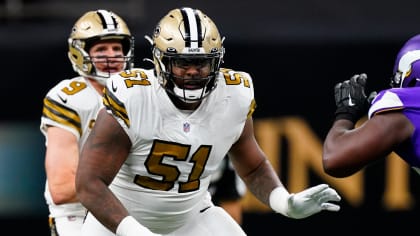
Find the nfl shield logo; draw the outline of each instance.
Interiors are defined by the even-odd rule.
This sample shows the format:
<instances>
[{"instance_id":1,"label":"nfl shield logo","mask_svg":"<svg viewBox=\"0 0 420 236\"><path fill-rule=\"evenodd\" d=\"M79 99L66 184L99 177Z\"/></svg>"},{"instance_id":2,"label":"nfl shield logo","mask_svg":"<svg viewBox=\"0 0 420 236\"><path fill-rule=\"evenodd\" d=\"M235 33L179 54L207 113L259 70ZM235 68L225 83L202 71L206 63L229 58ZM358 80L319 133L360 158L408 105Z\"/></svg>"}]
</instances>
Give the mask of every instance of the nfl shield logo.
<instances>
[{"instance_id":1,"label":"nfl shield logo","mask_svg":"<svg viewBox=\"0 0 420 236\"><path fill-rule=\"evenodd\" d=\"M187 122L183 124L183 131L187 133L190 131L190 124Z\"/></svg>"}]
</instances>

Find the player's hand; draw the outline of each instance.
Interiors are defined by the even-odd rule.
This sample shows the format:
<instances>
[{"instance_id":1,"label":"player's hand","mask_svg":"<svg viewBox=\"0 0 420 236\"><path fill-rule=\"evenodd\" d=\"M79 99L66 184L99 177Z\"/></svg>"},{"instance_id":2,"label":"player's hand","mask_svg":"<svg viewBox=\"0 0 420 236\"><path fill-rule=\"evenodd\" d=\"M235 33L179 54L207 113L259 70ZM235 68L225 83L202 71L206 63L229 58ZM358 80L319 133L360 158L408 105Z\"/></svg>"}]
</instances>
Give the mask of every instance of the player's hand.
<instances>
[{"instance_id":1,"label":"player's hand","mask_svg":"<svg viewBox=\"0 0 420 236\"><path fill-rule=\"evenodd\" d=\"M346 119L351 121L354 123L367 113L371 102L376 95L376 92L372 92L366 97L365 91L367 75L363 73L361 74L357 74L353 76L348 80L346 80L337 84L334 89L335 97L335 101L337 108L335 114L335 120L342 119Z\"/></svg>"},{"instance_id":2,"label":"player's hand","mask_svg":"<svg viewBox=\"0 0 420 236\"><path fill-rule=\"evenodd\" d=\"M340 206L330 201L337 202L341 200L340 195L332 188L331 188L326 184L321 184L296 193L289 194L284 188L280 187L275 189L270 195L270 205L275 211L291 218L298 219L302 219L317 213L324 210L331 211L340 211Z\"/></svg>"}]
</instances>

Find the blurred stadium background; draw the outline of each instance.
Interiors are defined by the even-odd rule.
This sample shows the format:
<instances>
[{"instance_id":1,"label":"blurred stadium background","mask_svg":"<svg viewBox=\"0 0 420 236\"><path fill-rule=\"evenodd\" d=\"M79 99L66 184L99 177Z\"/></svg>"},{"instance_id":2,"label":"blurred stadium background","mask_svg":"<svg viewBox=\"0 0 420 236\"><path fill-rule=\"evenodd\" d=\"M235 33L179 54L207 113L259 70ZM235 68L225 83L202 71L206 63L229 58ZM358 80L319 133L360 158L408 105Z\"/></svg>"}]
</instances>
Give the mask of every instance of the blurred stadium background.
<instances>
[{"instance_id":1,"label":"blurred stadium background","mask_svg":"<svg viewBox=\"0 0 420 236\"><path fill-rule=\"evenodd\" d=\"M0 116L0 225L17 235L30 229L35 234L48 234L47 217L48 212L43 198L44 178L44 140L38 129L42 106L42 99L46 92L61 79L75 76L67 57L67 38L73 24L85 11L103 8L113 10L125 19L136 38L136 65L150 67L142 58L150 58L150 48L143 36L150 35L157 21L169 10L176 7L189 6L201 9L215 21L225 39L226 54L224 66L249 72L254 78L258 108L254 116L261 128L271 120L278 120L278 126L291 124L284 121L290 118L302 121L316 135L304 134L298 141L314 140L316 165L306 164L302 173L286 165L293 162L300 150L290 147L291 137L281 131L281 137L270 141L262 140L264 148L279 145L282 149L269 157L279 165L279 174L291 190L306 186L297 185L291 178L296 176L305 180L303 184L310 185L326 182L343 191L342 211L338 213L322 213L308 219L296 221L268 212L249 197L245 198L244 229L251 235L271 235L277 235L279 231L304 232L308 230L326 235L335 234L328 228L336 227L348 233L362 233L366 227L405 230L416 226L419 209L415 201L419 198L420 177L410 170L405 170L406 179L396 176L385 162L366 168L358 183L364 183L352 189L342 188L339 181L326 177L319 171L320 155L320 145L331 123L334 110L333 88L336 82L346 79L355 73L366 72L369 77L369 89L379 90L388 87L395 55L408 38L420 32L419 8L420 2L416 0L401 0L397 2L388 0L350 1L318 0L292 0L278 1L270 0L190 1L136 0L1 0L0 5L0 48L2 75L0 86L0 98L2 102ZM386 206L386 193L401 199L398 206ZM397 187L388 188L389 185L408 187L404 193ZM359 196L357 201L351 200L354 195ZM33 223L30 228L26 228L27 223ZM313 147L301 146L306 149Z\"/></svg>"}]
</instances>

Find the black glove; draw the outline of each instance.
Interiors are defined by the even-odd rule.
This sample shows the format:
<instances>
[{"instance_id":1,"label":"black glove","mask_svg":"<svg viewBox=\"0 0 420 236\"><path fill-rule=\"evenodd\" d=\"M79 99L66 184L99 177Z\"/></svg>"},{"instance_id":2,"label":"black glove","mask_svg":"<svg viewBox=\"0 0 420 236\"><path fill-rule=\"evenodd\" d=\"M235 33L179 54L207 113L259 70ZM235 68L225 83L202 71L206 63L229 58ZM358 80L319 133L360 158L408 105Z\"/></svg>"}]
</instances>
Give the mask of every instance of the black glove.
<instances>
[{"instance_id":1,"label":"black glove","mask_svg":"<svg viewBox=\"0 0 420 236\"><path fill-rule=\"evenodd\" d=\"M350 80L346 80L342 82L337 84L334 89L336 106L338 107L335 113L335 120L346 119L356 123L362 116L366 114L369 108L371 102L377 93L372 91L369 96L370 97L366 97L365 90L367 75L363 73L361 74L357 74L351 77Z\"/></svg>"}]
</instances>

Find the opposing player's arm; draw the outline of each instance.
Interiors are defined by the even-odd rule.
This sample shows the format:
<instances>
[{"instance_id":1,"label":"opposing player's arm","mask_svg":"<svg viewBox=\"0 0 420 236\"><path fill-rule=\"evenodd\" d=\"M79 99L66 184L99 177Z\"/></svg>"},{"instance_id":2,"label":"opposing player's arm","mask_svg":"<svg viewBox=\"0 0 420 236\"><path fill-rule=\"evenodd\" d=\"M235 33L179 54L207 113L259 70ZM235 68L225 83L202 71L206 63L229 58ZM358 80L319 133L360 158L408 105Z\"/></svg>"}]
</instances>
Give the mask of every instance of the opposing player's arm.
<instances>
[{"instance_id":1,"label":"opposing player's arm","mask_svg":"<svg viewBox=\"0 0 420 236\"><path fill-rule=\"evenodd\" d=\"M324 171L330 175L337 177L345 177L353 174L370 163L386 156L396 147L411 137L413 131L413 127L410 122L401 111L403 108L401 102L395 94L392 96L385 96L382 91L378 101L377 92L371 92L369 96L366 95L367 74L354 74L350 79L336 84L334 88L334 96L336 105L335 120L324 141L322 158ZM356 127L357 121L369 111L371 113L376 110L377 114L360 126Z\"/></svg>"},{"instance_id":2,"label":"opposing player's arm","mask_svg":"<svg viewBox=\"0 0 420 236\"><path fill-rule=\"evenodd\" d=\"M382 114L378 114L374 116L360 127L355 129L353 122L345 119L341 119L334 122L324 142L323 151L323 166L326 173L335 177L344 177L349 176L360 170L368 164L385 157L393 151L394 147L400 144L411 137L414 128L409 120L405 117L403 113L398 112L389 112Z\"/></svg>"}]
</instances>

